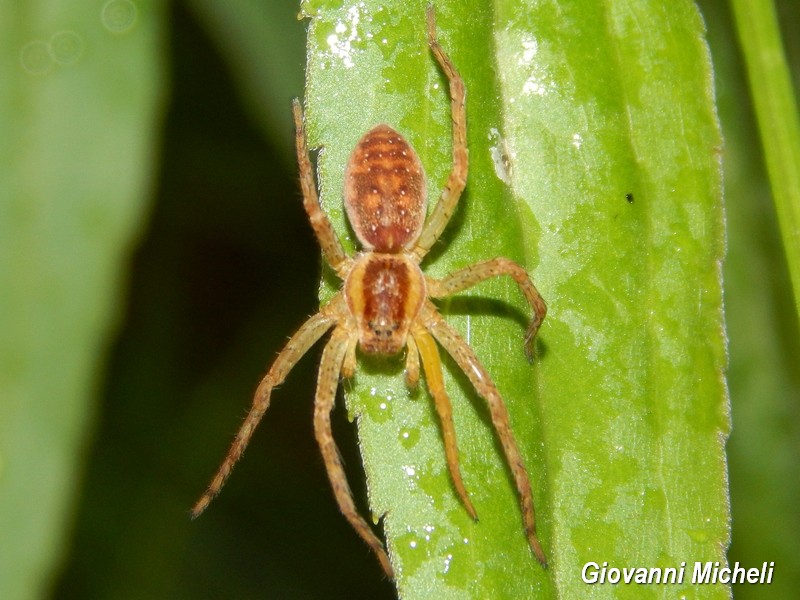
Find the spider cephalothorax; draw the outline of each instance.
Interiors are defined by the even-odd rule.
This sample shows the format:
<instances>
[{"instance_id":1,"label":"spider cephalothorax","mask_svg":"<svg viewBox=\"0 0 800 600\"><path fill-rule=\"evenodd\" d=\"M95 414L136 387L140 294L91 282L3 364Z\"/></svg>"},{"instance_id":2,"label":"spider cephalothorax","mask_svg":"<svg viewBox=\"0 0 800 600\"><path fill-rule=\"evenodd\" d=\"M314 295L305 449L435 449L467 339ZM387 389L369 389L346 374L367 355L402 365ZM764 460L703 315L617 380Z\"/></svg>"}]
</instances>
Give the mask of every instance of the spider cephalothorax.
<instances>
[{"instance_id":1,"label":"spider cephalothorax","mask_svg":"<svg viewBox=\"0 0 800 600\"><path fill-rule=\"evenodd\" d=\"M447 464L454 486L470 516L478 518L461 478L451 405L443 383L438 343L450 354L487 404L520 498L523 521L530 546L539 561L545 565L545 556L536 536L533 501L528 475L510 427L508 412L491 377L465 340L443 320L431 299L450 296L493 276L508 275L514 279L534 312L523 344L528 358L532 358L533 339L546 313L546 306L523 268L507 258L497 258L471 265L439 280L425 276L418 264L440 236L453 213L466 183L468 166L464 82L437 41L432 8L427 9L429 47L449 80L453 126L453 168L440 198L426 221L426 184L422 164L410 144L390 126L381 123L359 140L346 167L344 197L346 212L363 250L353 257L347 256L327 216L320 207L308 152L300 103L293 101L297 151L305 209L327 261L344 281L342 290L315 315L308 319L283 349L256 390L251 409L214 479L191 512L197 517L219 491L269 405L272 389L282 382L299 359L329 330L333 330L322 354L315 399L314 428L333 490L342 513L375 553L388 576L394 575L382 543L357 511L331 431L330 417L340 376L351 377L356 369L356 347L369 354L394 355L406 348L406 379L410 386L417 385L421 365L442 426Z\"/></svg>"},{"instance_id":2,"label":"spider cephalothorax","mask_svg":"<svg viewBox=\"0 0 800 600\"><path fill-rule=\"evenodd\" d=\"M426 293L425 278L417 264L405 255L365 253L356 257L344 287L347 304L358 331L359 346L365 353L391 355L405 348L410 326L418 318Z\"/></svg>"}]
</instances>

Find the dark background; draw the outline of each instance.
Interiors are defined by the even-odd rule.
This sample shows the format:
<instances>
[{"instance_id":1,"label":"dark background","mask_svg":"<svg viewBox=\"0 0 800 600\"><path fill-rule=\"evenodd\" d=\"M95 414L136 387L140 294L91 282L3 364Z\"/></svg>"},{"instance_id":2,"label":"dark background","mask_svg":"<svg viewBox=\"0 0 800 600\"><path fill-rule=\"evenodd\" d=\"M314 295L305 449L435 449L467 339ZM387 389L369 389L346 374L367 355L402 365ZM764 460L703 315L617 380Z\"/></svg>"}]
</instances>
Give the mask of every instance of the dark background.
<instances>
[{"instance_id":1,"label":"dark background","mask_svg":"<svg viewBox=\"0 0 800 600\"><path fill-rule=\"evenodd\" d=\"M179 1L172 8L170 44L171 98L165 119L160 172L149 226L130 264L130 282L124 320L108 360L107 374L101 388L102 406L91 450L70 553L54 595L59 598L391 598L394 590L370 552L341 517L332 496L312 430L313 383L320 349L314 348L273 396L273 406L223 493L196 522L187 513L210 480L248 408L255 386L286 339L318 307L319 252L305 217L295 174L295 160L265 140L254 122L245 115L226 64L189 10ZM337 436L356 491L366 503L353 429L342 411L336 411ZM285 67L297 73L298 89L287 91L284 109L289 116L291 96L302 94L305 26L292 18L285 43L291 45L297 61ZM283 134L287 142L293 131L287 126Z\"/></svg>"}]
</instances>

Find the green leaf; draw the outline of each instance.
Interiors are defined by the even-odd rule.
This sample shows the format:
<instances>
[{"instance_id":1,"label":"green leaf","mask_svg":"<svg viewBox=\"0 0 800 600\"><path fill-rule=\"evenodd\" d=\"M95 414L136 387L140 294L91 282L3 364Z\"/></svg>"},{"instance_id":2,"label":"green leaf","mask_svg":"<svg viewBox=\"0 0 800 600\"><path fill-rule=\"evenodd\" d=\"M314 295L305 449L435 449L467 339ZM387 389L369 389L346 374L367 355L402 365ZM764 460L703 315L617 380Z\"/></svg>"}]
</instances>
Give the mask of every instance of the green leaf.
<instances>
[{"instance_id":1,"label":"green leaf","mask_svg":"<svg viewBox=\"0 0 800 600\"><path fill-rule=\"evenodd\" d=\"M709 27L709 41L714 57L720 113L725 139L725 189L728 248L725 263L725 309L730 351L728 375L734 426L727 448L729 458L731 507L733 525L729 562L757 566L768 560L784 567L769 588L771 598L794 598L800 579L800 539L795 533L800 530L798 463L797 441L800 433L800 413L796 410L800 389L800 349L797 325L797 309L787 265L793 258L789 242L782 242L773 197L767 173L765 146L775 144L772 134L760 135L751 96L758 94L774 97L774 83L754 82L748 89L748 73L737 39L731 3L726 0L705 0L700 4ZM788 60L800 40L800 29L791 26L800 22L800 4L790 1L778 2ZM767 42L741 38L744 45L760 59L772 55L780 45L779 30L773 29ZM780 131L781 144L785 147L796 118L796 105L768 118ZM765 592L758 586L736 586L737 600L762 597ZM769 3L754 3L744 20L763 21ZM776 183L784 192L783 199L788 200L789 179ZM745 27L761 26L749 22Z\"/></svg>"},{"instance_id":2,"label":"green leaf","mask_svg":"<svg viewBox=\"0 0 800 600\"><path fill-rule=\"evenodd\" d=\"M473 524L455 495L448 477L439 427L426 391L410 396L403 383L401 359L365 359L347 392L350 413L357 419L373 514L383 518L401 597L583 597L594 589L581 582L581 569L590 561L615 567L688 567L684 583L669 589L688 598L728 597L729 588L690 584L694 561L724 561L729 532L724 441L729 429L720 276L723 240L719 133L703 24L695 5L685 0L661 7L642 2L566 3L507 0L491 3L437 2L440 39L466 80L471 168L467 192L446 234L422 266L433 277L500 254L525 264L551 310L539 335L539 358L533 367L526 363L521 343L528 311L512 281L491 281L439 305L449 322L462 332L495 379L505 401L532 480L542 541L551 563L546 572L535 562L526 544L516 495L484 405L449 361L446 382L451 395L465 482L481 520ZM425 45L424 1L343 3L309 0L302 5L310 19L306 103L311 146L325 146L318 159L323 203L348 248L355 247L341 205L342 173L357 138L381 120L398 128L419 152L432 191L440 189L450 169L450 121L446 85ZM659 587L615 587L623 598L661 595Z\"/></svg>"},{"instance_id":3,"label":"green leaf","mask_svg":"<svg viewBox=\"0 0 800 600\"><path fill-rule=\"evenodd\" d=\"M746 64L769 175L794 293L796 311L800 316L800 122L796 100L786 59L784 55L776 11L771 1L753 4L739 0L731 0L732 7Z\"/></svg>"},{"instance_id":4,"label":"green leaf","mask_svg":"<svg viewBox=\"0 0 800 600\"><path fill-rule=\"evenodd\" d=\"M0 597L11 600L42 597L63 544L80 475L80 463L92 422L95 392L103 355L120 306L119 293L134 234L141 223L152 170L161 92L159 52L161 12L150 3L119 0L95 4L93 9L77 11L61 1L26 2L6 0L0 4L0 81L0 310L0 567Z\"/></svg>"}]
</instances>

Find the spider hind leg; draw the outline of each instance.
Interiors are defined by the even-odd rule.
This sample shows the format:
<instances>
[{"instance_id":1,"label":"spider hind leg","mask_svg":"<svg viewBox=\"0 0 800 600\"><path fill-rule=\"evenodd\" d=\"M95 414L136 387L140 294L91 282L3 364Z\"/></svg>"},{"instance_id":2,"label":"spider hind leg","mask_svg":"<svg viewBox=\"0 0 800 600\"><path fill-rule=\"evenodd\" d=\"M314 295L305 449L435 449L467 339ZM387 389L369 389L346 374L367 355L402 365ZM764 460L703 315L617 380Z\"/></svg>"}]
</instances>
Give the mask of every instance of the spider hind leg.
<instances>
[{"instance_id":1,"label":"spider hind leg","mask_svg":"<svg viewBox=\"0 0 800 600\"><path fill-rule=\"evenodd\" d=\"M308 319L287 343L261 381L255 393L250 411L241 426L223 462L206 490L190 511L191 517L196 518L203 512L219 492L250 441L255 429L269 406L272 390L283 381L294 366L300 359L332 326L334 319L327 311L322 311Z\"/></svg>"},{"instance_id":2,"label":"spider hind leg","mask_svg":"<svg viewBox=\"0 0 800 600\"><path fill-rule=\"evenodd\" d=\"M350 524L376 555L384 571L389 578L393 578L394 573L383 544L357 510L331 429L331 414L334 404L339 378L352 336L356 334L345 327L337 327L323 351L319 371L314 410L314 426L315 434L335 497L341 512Z\"/></svg>"},{"instance_id":3,"label":"spider hind leg","mask_svg":"<svg viewBox=\"0 0 800 600\"><path fill-rule=\"evenodd\" d=\"M478 519L477 513L469 498L461 476L456 435L452 415L452 406L444 386L440 356L435 341L424 327L420 324L414 331L413 336L421 358L427 386L434 400L435 407L440 419L447 463L453 484L463 504L474 521Z\"/></svg>"},{"instance_id":4,"label":"spider hind leg","mask_svg":"<svg viewBox=\"0 0 800 600\"><path fill-rule=\"evenodd\" d=\"M519 497L523 521L529 545L536 558L544 567L548 563L536 533L535 511L530 481L522 456L511 429L508 411L496 386L488 372L480 362L472 349L466 342L438 313L432 304L428 302L425 318L429 331L453 358L472 384L480 396L486 400L492 422L501 444L508 465L511 471Z\"/></svg>"}]
</instances>

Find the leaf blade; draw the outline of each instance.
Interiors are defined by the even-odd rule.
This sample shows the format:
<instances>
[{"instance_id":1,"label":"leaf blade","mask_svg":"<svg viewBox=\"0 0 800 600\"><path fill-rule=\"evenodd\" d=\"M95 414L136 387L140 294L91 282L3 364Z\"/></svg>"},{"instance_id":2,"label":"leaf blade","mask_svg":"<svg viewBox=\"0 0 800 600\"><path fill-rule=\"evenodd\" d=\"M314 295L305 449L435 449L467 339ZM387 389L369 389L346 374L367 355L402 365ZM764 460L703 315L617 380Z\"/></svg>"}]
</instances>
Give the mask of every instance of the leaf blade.
<instances>
[{"instance_id":1,"label":"leaf blade","mask_svg":"<svg viewBox=\"0 0 800 600\"><path fill-rule=\"evenodd\" d=\"M467 81L471 170L467 192L447 233L423 266L434 277L478 260L504 254L529 266L551 309L541 333L540 362L531 369L523 360L520 339L526 310L511 282L489 282L461 298L441 303L442 312L467 338L498 383L532 477L543 542L552 559L551 571L539 571L524 543L515 494L482 405L450 363L447 385L452 396L464 478L482 521L472 525L450 489L435 417L424 394L409 400L399 374L400 362L368 361L348 396L351 413L358 418L373 511L383 515L403 597L479 597L498 593L582 596L588 588L575 577L587 561L674 567L697 560L722 560L728 534L725 465L720 443L729 427L722 373L724 363L719 266L723 251L718 148L720 141L710 84L710 67L699 14L689 1L671 13L609 1L593 8L514 1L465 7L445 2L437 4L442 42ZM320 170L323 203L352 247L339 198L344 161L358 136L377 121L398 124L420 154L434 190L450 168L447 101L424 42L424 4L346 6L337 11L320 2L303 5L311 15L307 99L312 145L325 143ZM685 588L699 598L728 593L722 588ZM676 75L692 83L676 92L665 85ZM688 481L682 472L696 463L704 467ZM611 58L598 69L593 52ZM697 447L682 442L689 435Z\"/></svg>"},{"instance_id":2,"label":"leaf blade","mask_svg":"<svg viewBox=\"0 0 800 600\"><path fill-rule=\"evenodd\" d=\"M141 219L150 180L157 118L162 97L160 60L157 55L160 32L160 13L146 6L118 3L121 12L99 10L76 14L57 2L7 3L12 18L4 22L0 131L3 142L0 184L0 355L0 398L0 519L1 589L5 598L38 598L46 589L66 534L86 440L91 427L98 370L117 312L122 269Z\"/></svg>"}]
</instances>

